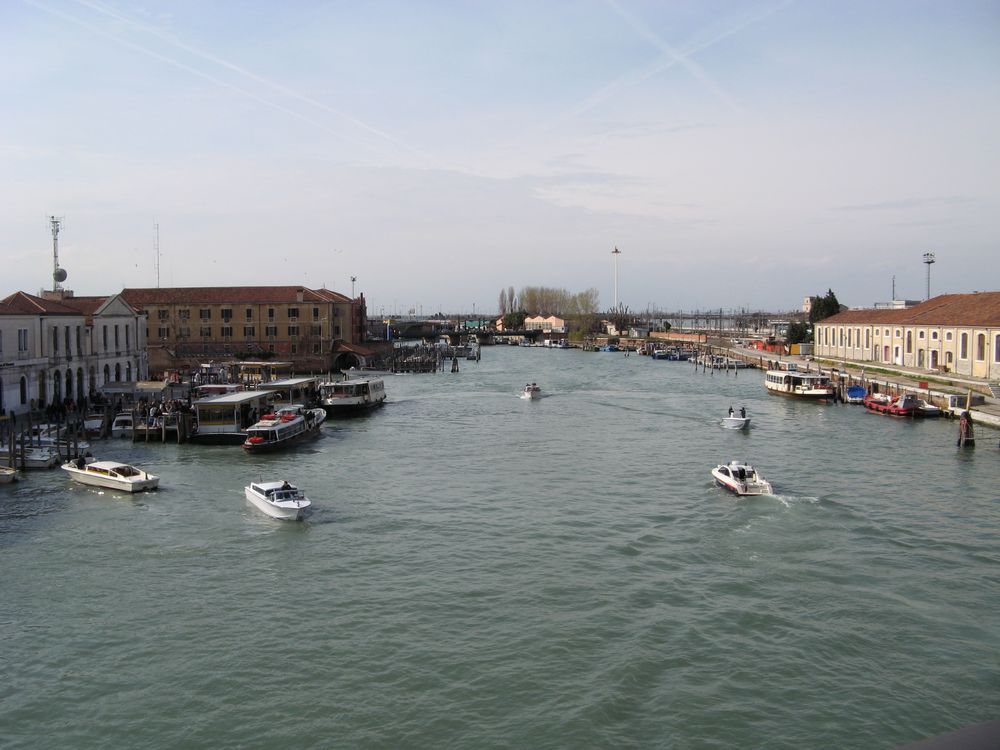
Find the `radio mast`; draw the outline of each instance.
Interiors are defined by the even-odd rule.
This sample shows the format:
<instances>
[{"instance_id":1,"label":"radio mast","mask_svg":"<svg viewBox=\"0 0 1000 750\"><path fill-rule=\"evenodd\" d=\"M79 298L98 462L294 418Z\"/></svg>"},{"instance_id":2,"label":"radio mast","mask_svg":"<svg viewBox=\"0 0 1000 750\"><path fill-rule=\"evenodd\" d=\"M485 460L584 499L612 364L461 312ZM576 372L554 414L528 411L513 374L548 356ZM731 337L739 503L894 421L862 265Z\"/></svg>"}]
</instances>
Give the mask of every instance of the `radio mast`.
<instances>
[{"instance_id":1,"label":"radio mast","mask_svg":"<svg viewBox=\"0 0 1000 750\"><path fill-rule=\"evenodd\" d=\"M63 221L63 217L50 216L49 219L51 231L53 239L53 286L52 291L55 292L62 290L61 282L65 281L67 277L67 272L59 266L58 249L58 237Z\"/></svg>"}]
</instances>

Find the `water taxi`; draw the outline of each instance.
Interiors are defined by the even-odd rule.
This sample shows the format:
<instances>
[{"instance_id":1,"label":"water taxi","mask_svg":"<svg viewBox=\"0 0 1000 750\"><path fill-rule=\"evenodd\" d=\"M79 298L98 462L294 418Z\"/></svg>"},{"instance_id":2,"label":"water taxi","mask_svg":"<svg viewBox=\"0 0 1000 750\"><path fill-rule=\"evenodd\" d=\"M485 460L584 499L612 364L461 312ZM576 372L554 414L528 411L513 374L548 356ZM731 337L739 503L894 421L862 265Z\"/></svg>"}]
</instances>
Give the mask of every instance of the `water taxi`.
<instances>
[{"instance_id":1,"label":"water taxi","mask_svg":"<svg viewBox=\"0 0 1000 750\"><path fill-rule=\"evenodd\" d=\"M247 437L242 447L250 453L259 453L279 450L304 440L318 435L320 427L326 416L323 408L306 408L300 404L286 405L273 413L265 414L259 421L248 428Z\"/></svg>"},{"instance_id":2,"label":"water taxi","mask_svg":"<svg viewBox=\"0 0 1000 750\"><path fill-rule=\"evenodd\" d=\"M159 477L148 473L134 466L114 461L93 461L88 463L81 458L62 464L62 469L67 472L72 480L87 485L127 492L136 492L152 490L158 487Z\"/></svg>"},{"instance_id":3,"label":"water taxi","mask_svg":"<svg viewBox=\"0 0 1000 750\"><path fill-rule=\"evenodd\" d=\"M132 438L134 430L133 419L133 414L130 412L120 412L114 418L111 429L111 436L114 438Z\"/></svg>"},{"instance_id":4,"label":"water taxi","mask_svg":"<svg viewBox=\"0 0 1000 750\"><path fill-rule=\"evenodd\" d=\"M541 398L541 388L535 383L530 383L525 385L520 397L527 400L533 400Z\"/></svg>"},{"instance_id":5,"label":"water taxi","mask_svg":"<svg viewBox=\"0 0 1000 750\"><path fill-rule=\"evenodd\" d=\"M245 487L245 498L256 508L270 517L282 520L300 520L311 506L311 502L299 488L287 482L272 481L253 483Z\"/></svg>"}]
</instances>

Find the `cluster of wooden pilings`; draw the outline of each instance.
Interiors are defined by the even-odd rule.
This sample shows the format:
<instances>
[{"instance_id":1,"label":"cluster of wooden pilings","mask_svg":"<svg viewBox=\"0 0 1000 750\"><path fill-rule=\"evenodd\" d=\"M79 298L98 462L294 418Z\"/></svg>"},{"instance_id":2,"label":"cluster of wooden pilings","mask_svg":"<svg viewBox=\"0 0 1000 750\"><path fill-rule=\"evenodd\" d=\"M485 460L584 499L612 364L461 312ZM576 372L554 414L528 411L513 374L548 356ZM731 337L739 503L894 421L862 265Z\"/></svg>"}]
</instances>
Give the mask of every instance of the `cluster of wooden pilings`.
<instances>
[{"instance_id":1,"label":"cluster of wooden pilings","mask_svg":"<svg viewBox=\"0 0 1000 750\"><path fill-rule=\"evenodd\" d=\"M16 422L10 419L0 422L0 453L3 463L13 468L24 470L27 466L27 457L32 449L43 447L43 437L55 438L54 444L44 446L55 450L60 463L80 456L82 452L80 445L86 446L82 416L74 413L67 413L60 422L41 421L34 418L29 412L23 421Z\"/></svg>"}]
</instances>

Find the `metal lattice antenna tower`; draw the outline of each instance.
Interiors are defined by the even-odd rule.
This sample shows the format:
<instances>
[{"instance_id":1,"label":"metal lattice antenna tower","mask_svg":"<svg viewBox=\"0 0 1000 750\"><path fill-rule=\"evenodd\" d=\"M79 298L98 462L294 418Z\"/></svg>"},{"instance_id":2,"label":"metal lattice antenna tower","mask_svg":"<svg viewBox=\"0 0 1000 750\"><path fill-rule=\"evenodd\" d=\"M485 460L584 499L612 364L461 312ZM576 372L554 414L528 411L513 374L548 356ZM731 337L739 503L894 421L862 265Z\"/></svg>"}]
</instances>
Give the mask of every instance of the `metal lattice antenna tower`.
<instances>
[{"instance_id":1,"label":"metal lattice antenna tower","mask_svg":"<svg viewBox=\"0 0 1000 750\"><path fill-rule=\"evenodd\" d=\"M923 263L925 263L927 267L926 278L926 299L930 299L930 285L931 265L936 262L934 252L923 253Z\"/></svg>"},{"instance_id":2,"label":"metal lattice antenna tower","mask_svg":"<svg viewBox=\"0 0 1000 750\"><path fill-rule=\"evenodd\" d=\"M615 246L612 252L613 260L613 309L617 310L619 305L618 292L618 257L622 252Z\"/></svg>"},{"instance_id":3,"label":"metal lattice antenna tower","mask_svg":"<svg viewBox=\"0 0 1000 750\"><path fill-rule=\"evenodd\" d=\"M50 216L49 219L53 242L53 292L61 290L61 282L65 280L67 276L66 271L59 267L58 248L58 235L61 229L63 221L62 217Z\"/></svg>"}]
</instances>

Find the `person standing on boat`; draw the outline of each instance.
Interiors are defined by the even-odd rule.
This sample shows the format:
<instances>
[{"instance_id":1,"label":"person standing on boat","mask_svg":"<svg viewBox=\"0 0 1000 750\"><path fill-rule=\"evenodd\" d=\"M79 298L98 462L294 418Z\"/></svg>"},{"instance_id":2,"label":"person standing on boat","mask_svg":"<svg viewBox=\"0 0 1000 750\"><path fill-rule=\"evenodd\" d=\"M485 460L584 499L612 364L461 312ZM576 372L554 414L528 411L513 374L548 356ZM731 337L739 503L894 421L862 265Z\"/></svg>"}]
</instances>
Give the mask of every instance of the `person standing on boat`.
<instances>
[{"instance_id":1,"label":"person standing on boat","mask_svg":"<svg viewBox=\"0 0 1000 750\"><path fill-rule=\"evenodd\" d=\"M729 417L733 417L734 415L734 410L732 406L729 407L729 411L728 413Z\"/></svg>"},{"instance_id":2,"label":"person standing on boat","mask_svg":"<svg viewBox=\"0 0 1000 750\"><path fill-rule=\"evenodd\" d=\"M740 417L742 418L746 418L746 410L744 405L740 410Z\"/></svg>"}]
</instances>

